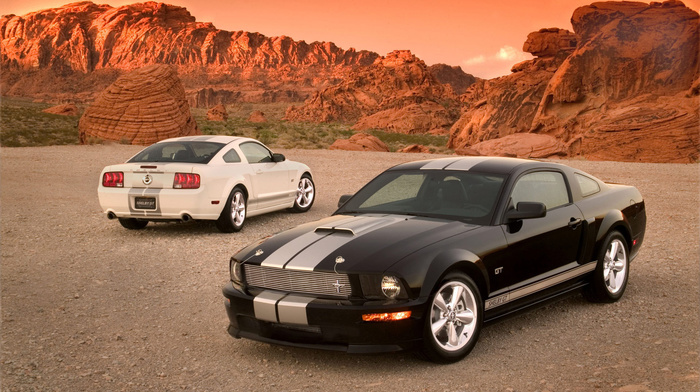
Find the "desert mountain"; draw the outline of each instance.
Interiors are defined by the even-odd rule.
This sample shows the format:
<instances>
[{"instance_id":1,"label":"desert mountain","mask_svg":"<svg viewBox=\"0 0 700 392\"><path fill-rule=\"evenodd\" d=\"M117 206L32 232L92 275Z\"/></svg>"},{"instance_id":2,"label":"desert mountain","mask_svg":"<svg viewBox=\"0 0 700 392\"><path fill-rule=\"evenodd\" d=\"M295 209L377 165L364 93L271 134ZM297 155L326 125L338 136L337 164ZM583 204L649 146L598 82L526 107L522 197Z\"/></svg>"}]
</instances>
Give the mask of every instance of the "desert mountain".
<instances>
[{"instance_id":1,"label":"desert mountain","mask_svg":"<svg viewBox=\"0 0 700 392\"><path fill-rule=\"evenodd\" d=\"M334 80L353 67L370 65L380 56L373 52L340 49L331 42L313 42L295 41L288 37L267 37L261 34L241 31L231 32L218 29L211 24L198 22L185 8L154 2L139 3L115 8L108 5L98 5L91 2L77 2L62 7L34 12L23 16L7 15L0 17L0 64L3 68L2 81L3 93L11 95L35 95L47 92L46 83L55 79L67 93L96 92L115 80L120 73L153 64L168 64L176 66L186 88L201 89L211 84L219 87L209 92L209 99L219 91L227 92L221 86L234 86L240 95L242 83L248 86L243 93L257 94L262 99L267 91L268 99L276 94L282 97L295 96L289 89L298 90L301 85L311 91ZM48 83L55 92L57 86Z\"/></svg>"},{"instance_id":2,"label":"desert mountain","mask_svg":"<svg viewBox=\"0 0 700 392\"><path fill-rule=\"evenodd\" d=\"M546 29L530 34L523 48L537 58L514 66L512 75L476 83L461 98L465 105L464 113L452 128L448 146L464 153L499 154L526 156L540 154L545 151L552 155L581 156L593 159L625 161L694 162L700 158L698 72L699 14L678 1L667 1L663 3L601 2L578 8L572 16L573 33L557 29ZM532 143L532 150L522 149ZM494 139L502 139L503 143L494 143Z\"/></svg>"}]
</instances>

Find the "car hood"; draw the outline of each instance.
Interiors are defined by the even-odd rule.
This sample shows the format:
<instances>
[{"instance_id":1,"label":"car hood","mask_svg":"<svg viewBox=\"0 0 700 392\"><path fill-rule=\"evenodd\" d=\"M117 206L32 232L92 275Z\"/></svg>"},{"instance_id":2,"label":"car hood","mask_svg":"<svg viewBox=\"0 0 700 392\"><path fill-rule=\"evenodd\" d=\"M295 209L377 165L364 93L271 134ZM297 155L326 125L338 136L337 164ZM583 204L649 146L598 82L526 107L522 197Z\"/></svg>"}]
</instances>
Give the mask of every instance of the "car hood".
<instances>
[{"instance_id":1,"label":"car hood","mask_svg":"<svg viewBox=\"0 0 700 392\"><path fill-rule=\"evenodd\" d=\"M302 225L275 235L247 247L234 256L238 260L250 264L305 271L335 271L339 273L381 273L405 257L425 247L479 227L458 221L399 215L377 214L365 214L357 216L337 215L318 221Z\"/></svg>"}]
</instances>

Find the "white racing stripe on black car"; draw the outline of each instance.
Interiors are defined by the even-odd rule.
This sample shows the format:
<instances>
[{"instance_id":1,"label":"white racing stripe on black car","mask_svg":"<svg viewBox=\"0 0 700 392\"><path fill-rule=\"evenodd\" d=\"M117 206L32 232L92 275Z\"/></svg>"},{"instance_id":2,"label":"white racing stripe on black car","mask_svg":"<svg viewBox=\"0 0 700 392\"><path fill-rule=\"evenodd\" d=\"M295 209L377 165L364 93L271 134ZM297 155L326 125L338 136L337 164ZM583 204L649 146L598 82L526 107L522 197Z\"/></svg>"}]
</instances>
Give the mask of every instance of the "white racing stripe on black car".
<instances>
[{"instance_id":1,"label":"white racing stripe on black car","mask_svg":"<svg viewBox=\"0 0 700 392\"><path fill-rule=\"evenodd\" d=\"M335 232L322 238L306 248L291 258L284 268L289 269L307 271L313 271L318 264L338 249L353 240L373 231L386 227L407 219L406 217L390 216L367 216L360 218L356 218L352 221L346 222L342 225L337 225L332 228Z\"/></svg>"},{"instance_id":2,"label":"white racing stripe on black car","mask_svg":"<svg viewBox=\"0 0 700 392\"><path fill-rule=\"evenodd\" d=\"M294 295L288 295L284 293L269 291L264 291L254 298L254 314L257 319L277 323L304 325L308 325L306 310L307 305L313 300L313 298Z\"/></svg>"}]
</instances>

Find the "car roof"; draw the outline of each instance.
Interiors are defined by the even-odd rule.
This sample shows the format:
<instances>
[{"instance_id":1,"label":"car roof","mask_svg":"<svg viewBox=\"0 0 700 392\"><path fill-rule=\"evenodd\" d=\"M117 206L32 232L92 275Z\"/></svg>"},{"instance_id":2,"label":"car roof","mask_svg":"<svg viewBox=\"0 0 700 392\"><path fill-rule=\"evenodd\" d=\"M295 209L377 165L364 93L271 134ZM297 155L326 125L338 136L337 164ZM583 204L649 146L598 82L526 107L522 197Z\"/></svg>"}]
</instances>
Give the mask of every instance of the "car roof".
<instances>
[{"instance_id":1,"label":"car roof","mask_svg":"<svg viewBox=\"0 0 700 392\"><path fill-rule=\"evenodd\" d=\"M517 169L528 170L526 169L541 167L555 167L562 168L561 164L516 158L502 157L454 157L410 162L397 165L388 170L453 170L472 171L484 173L503 174L508 174Z\"/></svg>"},{"instance_id":2,"label":"car roof","mask_svg":"<svg viewBox=\"0 0 700 392\"><path fill-rule=\"evenodd\" d=\"M166 142L185 141L206 142L210 142L227 144L236 141L256 141L253 139L244 137L221 135L200 135L196 136L188 136L165 139L158 142L161 143Z\"/></svg>"}]
</instances>

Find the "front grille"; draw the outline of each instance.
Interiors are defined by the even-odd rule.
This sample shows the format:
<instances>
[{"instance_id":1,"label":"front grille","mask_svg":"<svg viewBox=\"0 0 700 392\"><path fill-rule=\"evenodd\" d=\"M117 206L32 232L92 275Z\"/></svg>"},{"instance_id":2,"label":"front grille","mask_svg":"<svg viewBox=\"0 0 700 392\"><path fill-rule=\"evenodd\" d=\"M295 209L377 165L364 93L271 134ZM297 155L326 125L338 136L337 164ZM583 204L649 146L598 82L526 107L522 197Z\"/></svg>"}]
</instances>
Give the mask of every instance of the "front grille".
<instances>
[{"instance_id":1,"label":"front grille","mask_svg":"<svg viewBox=\"0 0 700 392\"><path fill-rule=\"evenodd\" d=\"M329 273L321 272L291 270L272 267L266 267L254 265L243 264L246 283L251 286L267 289L306 294L347 298L351 295L351 288L348 276L344 274Z\"/></svg>"}]
</instances>

